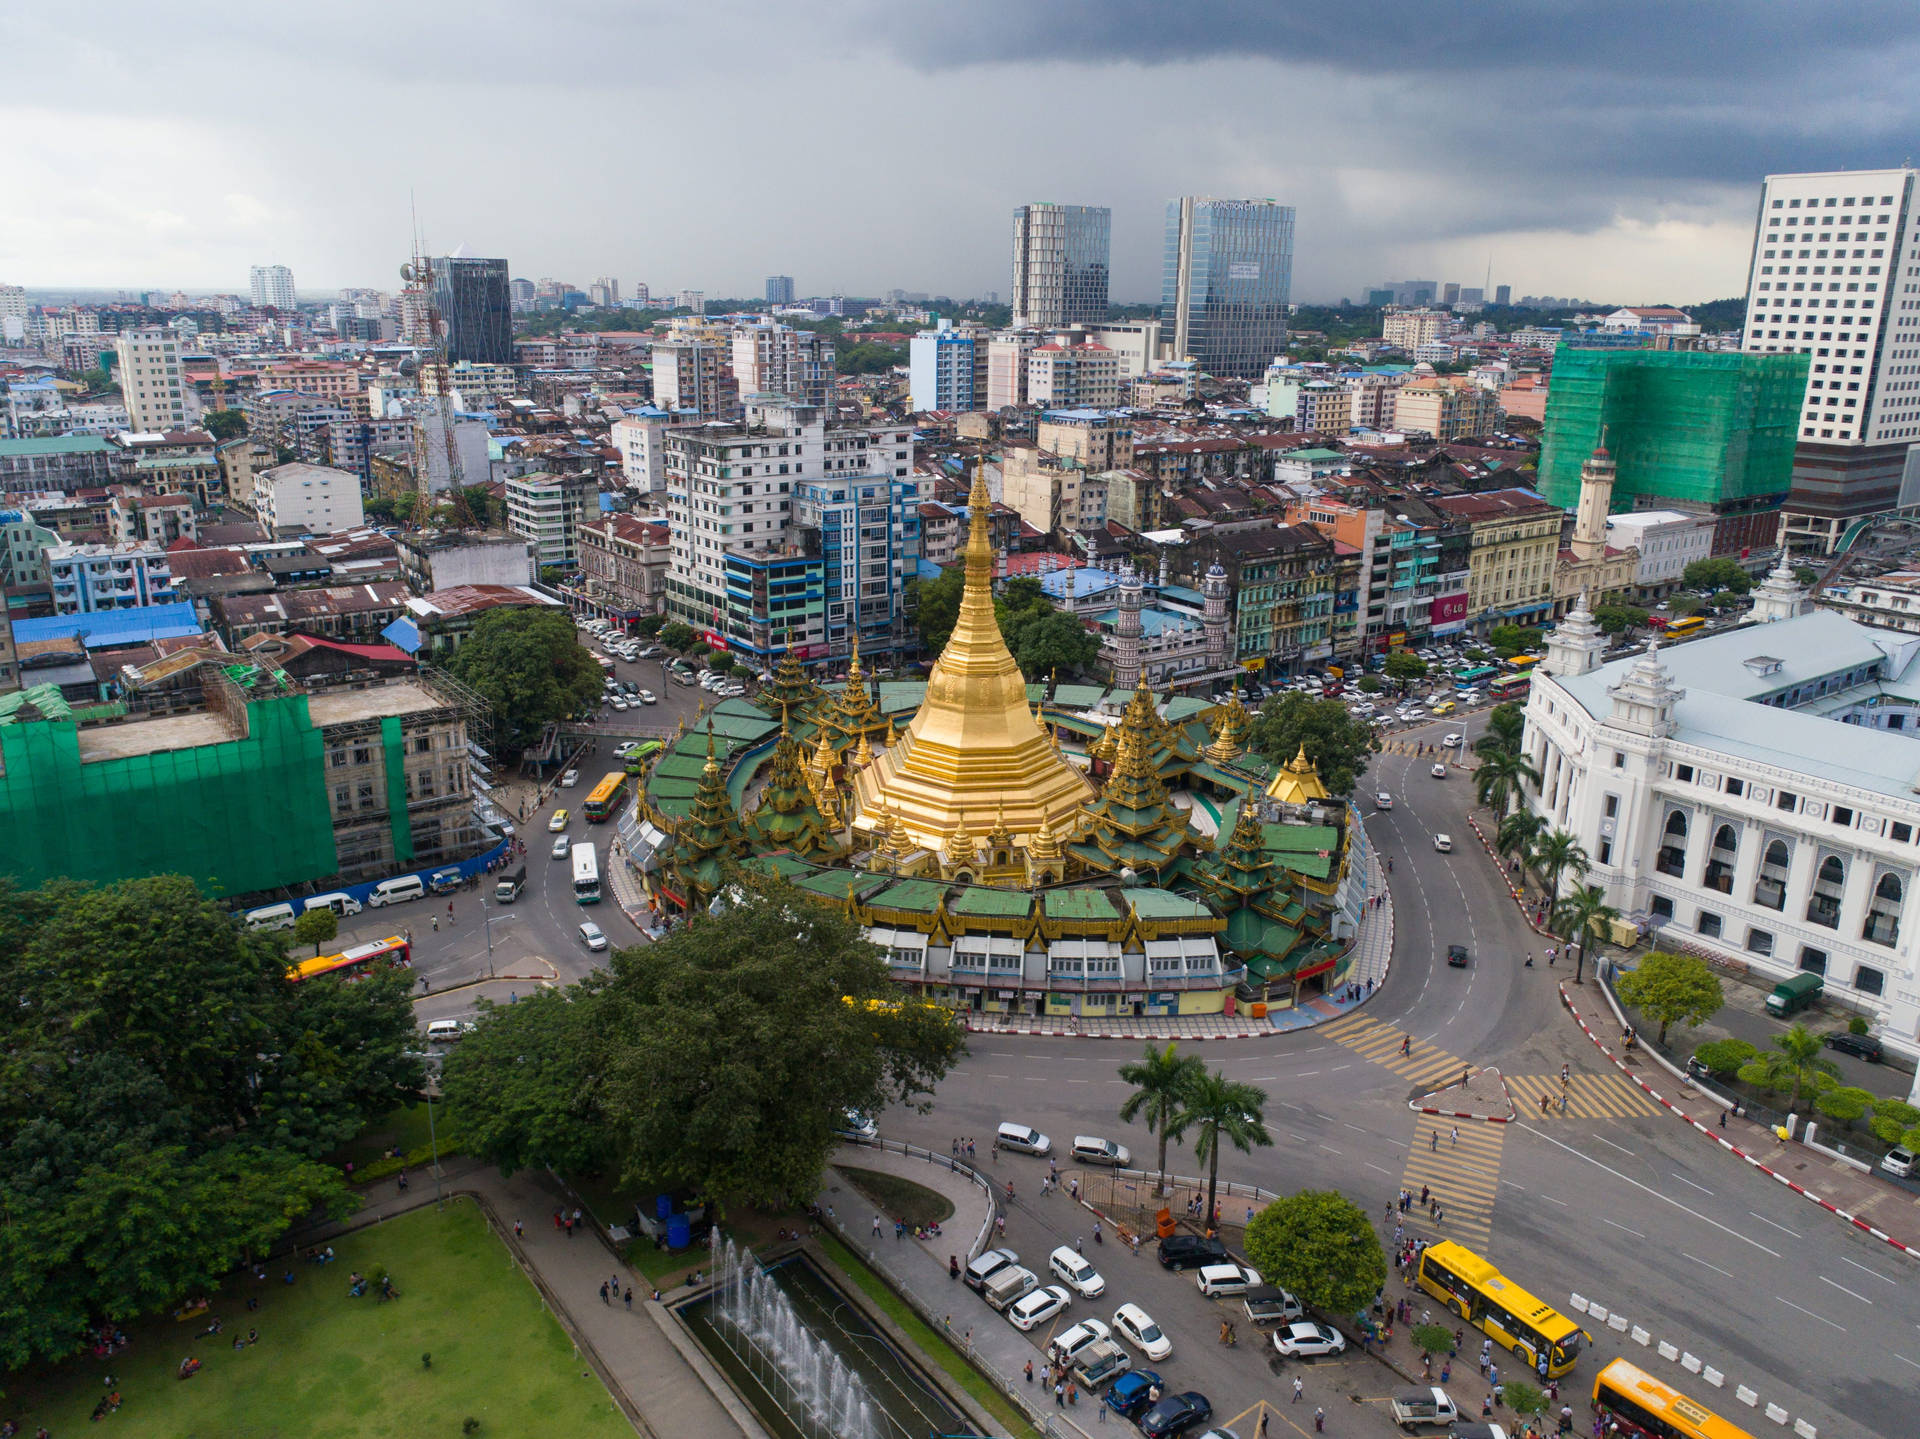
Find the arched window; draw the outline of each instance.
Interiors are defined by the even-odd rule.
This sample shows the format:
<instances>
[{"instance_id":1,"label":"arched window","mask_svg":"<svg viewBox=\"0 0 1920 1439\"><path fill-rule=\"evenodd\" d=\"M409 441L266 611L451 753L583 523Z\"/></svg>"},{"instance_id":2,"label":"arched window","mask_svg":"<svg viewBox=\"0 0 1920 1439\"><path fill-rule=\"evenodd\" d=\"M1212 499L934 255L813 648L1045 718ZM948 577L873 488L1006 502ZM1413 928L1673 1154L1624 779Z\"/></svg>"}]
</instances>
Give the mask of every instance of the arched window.
<instances>
[{"instance_id":1,"label":"arched window","mask_svg":"<svg viewBox=\"0 0 1920 1439\"><path fill-rule=\"evenodd\" d=\"M1887 873L1882 875L1876 884L1862 931L1864 939L1892 947L1898 940L1900 915L1904 898L1904 883L1897 874Z\"/></svg>"},{"instance_id":2,"label":"arched window","mask_svg":"<svg viewBox=\"0 0 1920 1439\"><path fill-rule=\"evenodd\" d=\"M1666 824L1664 833L1670 842L1676 839L1684 842L1688 832L1688 824L1685 814L1680 811L1674 811L1670 816Z\"/></svg>"},{"instance_id":3,"label":"arched window","mask_svg":"<svg viewBox=\"0 0 1920 1439\"><path fill-rule=\"evenodd\" d=\"M1702 881L1705 886L1724 894L1731 894L1738 842L1737 833L1731 825L1723 824L1716 830Z\"/></svg>"},{"instance_id":4,"label":"arched window","mask_svg":"<svg viewBox=\"0 0 1920 1439\"><path fill-rule=\"evenodd\" d=\"M1678 810L1671 813L1665 825L1659 850L1656 856L1655 868L1659 872L1676 877L1685 876L1685 851L1688 829L1686 815Z\"/></svg>"},{"instance_id":5,"label":"arched window","mask_svg":"<svg viewBox=\"0 0 1920 1439\"><path fill-rule=\"evenodd\" d=\"M1788 876L1790 856L1788 846L1784 841L1776 839L1766 846L1755 882L1753 897L1754 903L1778 911L1784 911L1785 884Z\"/></svg>"},{"instance_id":6,"label":"arched window","mask_svg":"<svg viewBox=\"0 0 1920 1439\"><path fill-rule=\"evenodd\" d=\"M1737 850L1737 834L1731 825L1722 824L1716 832L1713 842L1713 850L1732 852Z\"/></svg>"},{"instance_id":7,"label":"arched window","mask_svg":"<svg viewBox=\"0 0 1920 1439\"><path fill-rule=\"evenodd\" d=\"M1846 875L1844 862L1837 856L1829 855L1820 865L1808 900L1806 916L1810 922L1837 929L1841 902Z\"/></svg>"}]
</instances>

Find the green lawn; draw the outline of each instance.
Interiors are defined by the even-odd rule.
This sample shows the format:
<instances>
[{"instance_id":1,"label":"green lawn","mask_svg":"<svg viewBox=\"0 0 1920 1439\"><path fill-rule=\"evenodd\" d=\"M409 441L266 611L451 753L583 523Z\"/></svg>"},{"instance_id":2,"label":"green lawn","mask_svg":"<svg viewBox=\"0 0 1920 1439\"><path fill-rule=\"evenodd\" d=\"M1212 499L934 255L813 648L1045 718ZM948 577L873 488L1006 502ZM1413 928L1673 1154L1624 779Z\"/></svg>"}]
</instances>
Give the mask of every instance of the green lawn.
<instances>
[{"instance_id":1,"label":"green lawn","mask_svg":"<svg viewBox=\"0 0 1920 1439\"><path fill-rule=\"evenodd\" d=\"M329 1162L342 1166L350 1160L357 1170L375 1162L396 1146L404 1153L429 1145L430 1140L427 1105L422 1102L409 1107L403 1106L372 1122L358 1135L327 1158ZM433 1119L437 1137L443 1148L449 1147L448 1114L444 1105L435 1104Z\"/></svg>"},{"instance_id":2,"label":"green lawn","mask_svg":"<svg viewBox=\"0 0 1920 1439\"><path fill-rule=\"evenodd\" d=\"M106 1364L87 1356L43 1376L9 1375L0 1414L19 1421L25 1434L44 1423L57 1437L83 1433L107 1372L115 1375L125 1403L105 1431L126 1439L382 1439L392 1435L457 1436L467 1415L481 1420L479 1435L503 1438L542 1434L630 1439L634 1432L470 1201L455 1200L442 1211L422 1210L333 1242L338 1262L323 1269L296 1263L296 1285L232 1280L213 1306L227 1326L217 1338L191 1339L205 1319L178 1324L165 1319L129 1327L131 1348ZM390 1303L346 1298L348 1271L365 1271L386 1264L402 1297ZM204 1369L187 1381L176 1379L175 1366L190 1352L203 1359ZM230 1342L253 1325L261 1331L258 1344L236 1353ZM257 1313L243 1308L249 1292L262 1297ZM432 1352L432 1370L421 1367L422 1352Z\"/></svg>"},{"instance_id":3,"label":"green lawn","mask_svg":"<svg viewBox=\"0 0 1920 1439\"><path fill-rule=\"evenodd\" d=\"M923 1186L887 1173L845 1165L836 1165L835 1169L871 1204L877 1208L887 1221L903 1220L910 1226L920 1226L930 1222L943 1222L952 1216L955 1207L944 1196Z\"/></svg>"}]
</instances>

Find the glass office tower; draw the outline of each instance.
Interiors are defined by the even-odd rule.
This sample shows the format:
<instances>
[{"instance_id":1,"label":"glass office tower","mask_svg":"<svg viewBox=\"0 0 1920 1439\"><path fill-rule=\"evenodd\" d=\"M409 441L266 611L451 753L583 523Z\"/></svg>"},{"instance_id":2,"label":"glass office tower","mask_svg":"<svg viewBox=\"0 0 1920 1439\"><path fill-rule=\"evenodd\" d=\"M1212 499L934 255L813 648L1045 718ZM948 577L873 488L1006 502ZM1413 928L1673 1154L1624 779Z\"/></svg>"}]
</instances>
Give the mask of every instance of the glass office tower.
<instances>
[{"instance_id":1,"label":"glass office tower","mask_svg":"<svg viewBox=\"0 0 1920 1439\"><path fill-rule=\"evenodd\" d=\"M434 278L434 304L446 329L447 358L451 362L470 361L475 363L510 364L514 361L508 262L504 259L461 257L438 257L431 260Z\"/></svg>"},{"instance_id":2,"label":"glass office tower","mask_svg":"<svg viewBox=\"0 0 1920 1439\"><path fill-rule=\"evenodd\" d=\"M1163 288L1163 323L1176 358L1193 357L1204 372L1223 377L1260 378L1273 358L1285 353L1295 210L1271 200L1231 200L1185 197L1168 203Z\"/></svg>"},{"instance_id":3,"label":"glass office tower","mask_svg":"<svg viewBox=\"0 0 1920 1439\"><path fill-rule=\"evenodd\" d=\"M1104 207L1039 203L1018 207L1014 213L1012 272L1012 313L1015 327L1047 328L1078 323L1097 323L1108 319L1111 210Z\"/></svg>"}]
</instances>

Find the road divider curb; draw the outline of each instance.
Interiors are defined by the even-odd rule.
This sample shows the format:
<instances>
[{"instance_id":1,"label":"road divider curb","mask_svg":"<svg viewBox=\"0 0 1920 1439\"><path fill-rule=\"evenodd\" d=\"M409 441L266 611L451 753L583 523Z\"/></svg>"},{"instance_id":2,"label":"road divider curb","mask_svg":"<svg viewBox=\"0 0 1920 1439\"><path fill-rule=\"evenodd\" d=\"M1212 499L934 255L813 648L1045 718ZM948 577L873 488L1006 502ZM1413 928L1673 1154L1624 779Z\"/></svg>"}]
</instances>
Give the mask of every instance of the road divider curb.
<instances>
[{"instance_id":1,"label":"road divider curb","mask_svg":"<svg viewBox=\"0 0 1920 1439\"><path fill-rule=\"evenodd\" d=\"M1563 981L1558 987L1563 1004L1589 1039L1616 1068L1650 1097L1701 1135L1775 1181L1908 1257L1920 1259L1920 1247L1905 1243L1872 1226L1769 1166L1682 1109L1632 1071L1595 1033L1575 1006Z\"/></svg>"},{"instance_id":2,"label":"road divider curb","mask_svg":"<svg viewBox=\"0 0 1920 1439\"><path fill-rule=\"evenodd\" d=\"M1512 1122L1515 1113L1510 1091L1500 1070L1492 1067L1484 1067L1474 1077L1489 1076L1499 1085L1500 1093L1507 1105L1506 1115L1486 1114L1442 1108L1424 1101L1442 1099L1463 1087L1462 1082L1456 1082L1410 1101L1408 1108L1425 1115L1455 1119L1504 1124Z\"/></svg>"}]
</instances>

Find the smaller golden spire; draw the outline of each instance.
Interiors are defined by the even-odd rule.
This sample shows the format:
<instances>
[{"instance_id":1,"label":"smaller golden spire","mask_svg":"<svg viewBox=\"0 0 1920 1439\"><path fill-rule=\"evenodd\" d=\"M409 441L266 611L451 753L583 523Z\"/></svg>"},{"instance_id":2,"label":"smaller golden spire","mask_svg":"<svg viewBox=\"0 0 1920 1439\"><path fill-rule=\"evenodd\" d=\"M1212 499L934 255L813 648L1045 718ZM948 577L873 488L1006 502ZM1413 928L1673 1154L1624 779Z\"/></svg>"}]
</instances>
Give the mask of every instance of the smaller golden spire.
<instances>
[{"instance_id":1,"label":"smaller golden spire","mask_svg":"<svg viewBox=\"0 0 1920 1439\"><path fill-rule=\"evenodd\" d=\"M851 654L847 684L851 687L859 684L863 674L860 658L859 635L856 627L851 637Z\"/></svg>"},{"instance_id":2,"label":"smaller golden spire","mask_svg":"<svg viewBox=\"0 0 1920 1439\"><path fill-rule=\"evenodd\" d=\"M898 743L897 727L893 717L889 715L887 732L885 740L886 746L890 748Z\"/></svg>"},{"instance_id":3,"label":"smaller golden spire","mask_svg":"<svg viewBox=\"0 0 1920 1439\"><path fill-rule=\"evenodd\" d=\"M1043 817L1040 827L1033 835L1028 846L1029 858L1035 862L1053 862L1062 858L1062 848L1050 822Z\"/></svg>"},{"instance_id":4,"label":"smaller golden spire","mask_svg":"<svg viewBox=\"0 0 1920 1439\"><path fill-rule=\"evenodd\" d=\"M973 863L976 852L976 845L966 826L965 819L961 817L958 827L947 839L944 849L944 856L948 865L955 868Z\"/></svg>"},{"instance_id":5,"label":"smaller golden spire","mask_svg":"<svg viewBox=\"0 0 1920 1439\"><path fill-rule=\"evenodd\" d=\"M707 726L707 756L703 771L708 776L716 775L720 771L715 751L715 739L712 725L710 721Z\"/></svg>"},{"instance_id":6,"label":"smaller golden spire","mask_svg":"<svg viewBox=\"0 0 1920 1439\"><path fill-rule=\"evenodd\" d=\"M1004 848L1012 845L1013 837L1006 827L1004 811L1004 803L996 803L996 823L986 839L990 848Z\"/></svg>"},{"instance_id":7,"label":"smaller golden spire","mask_svg":"<svg viewBox=\"0 0 1920 1439\"><path fill-rule=\"evenodd\" d=\"M862 730L853 756L851 768L862 769L871 764L874 758L866 732Z\"/></svg>"}]
</instances>

